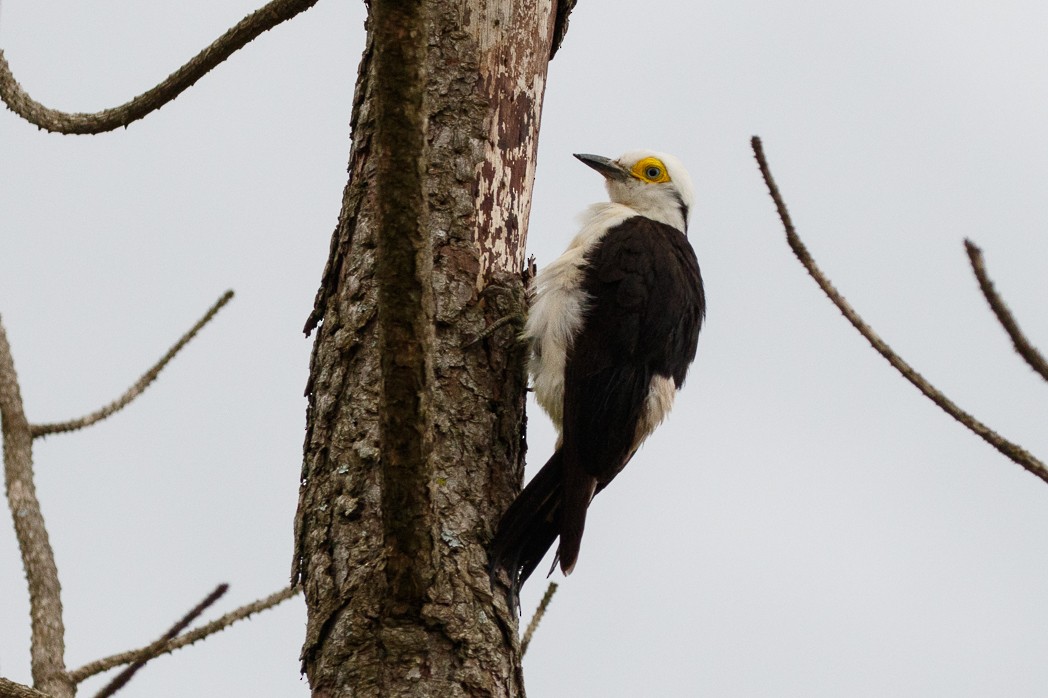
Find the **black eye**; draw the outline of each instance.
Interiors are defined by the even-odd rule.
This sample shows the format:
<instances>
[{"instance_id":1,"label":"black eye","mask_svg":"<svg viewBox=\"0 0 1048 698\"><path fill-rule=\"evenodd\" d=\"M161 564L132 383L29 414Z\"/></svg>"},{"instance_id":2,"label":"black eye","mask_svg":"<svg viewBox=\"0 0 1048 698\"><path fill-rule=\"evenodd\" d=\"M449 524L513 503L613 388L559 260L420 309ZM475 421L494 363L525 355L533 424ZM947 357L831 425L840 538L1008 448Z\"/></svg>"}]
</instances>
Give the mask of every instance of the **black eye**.
<instances>
[{"instance_id":1,"label":"black eye","mask_svg":"<svg viewBox=\"0 0 1048 698\"><path fill-rule=\"evenodd\" d=\"M659 178L662 173L661 169L655 166L649 166L645 171L647 178L651 179L655 179Z\"/></svg>"}]
</instances>

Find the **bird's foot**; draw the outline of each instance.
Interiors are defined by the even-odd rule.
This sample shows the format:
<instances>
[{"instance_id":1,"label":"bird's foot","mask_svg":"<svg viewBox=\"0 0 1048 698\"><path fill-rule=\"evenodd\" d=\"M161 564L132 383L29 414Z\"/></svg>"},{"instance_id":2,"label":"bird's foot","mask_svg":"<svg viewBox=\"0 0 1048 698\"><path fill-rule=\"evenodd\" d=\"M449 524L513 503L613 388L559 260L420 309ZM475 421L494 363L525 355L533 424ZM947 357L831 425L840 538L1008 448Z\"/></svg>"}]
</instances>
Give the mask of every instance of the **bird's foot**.
<instances>
[{"instance_id":1,"label":"bird's foot","mask_svg":"<svg viewBox=\"0 0 1048 698\"><path fill-rule=\"evenodd\" d=\"M526 321L526 316L520 312L502 316L488 326L474 338L467 342L464 346L468 347L472 346L489 337L502 328L508 325L512 325L521 329ZM523 342L518 336L515 341Z\"/></svg>"},{"instance_id":2,"label":"bird's foot","mask_svg":"<svg viewBox=\"0 0 1048 698\"><path fill-rule=\"evenodd\" d=\"M509 326L514 326L518 330L514 335L514 343L521 343L520 332L523 328L526 321L527 296L524 287L514 282L505 285L496 283L487 286L479 293L482 299L493 297L493 308L503 314L478 334L463 345L470 347L491 336L504 327Z\"/></svg>"}]
</instances>

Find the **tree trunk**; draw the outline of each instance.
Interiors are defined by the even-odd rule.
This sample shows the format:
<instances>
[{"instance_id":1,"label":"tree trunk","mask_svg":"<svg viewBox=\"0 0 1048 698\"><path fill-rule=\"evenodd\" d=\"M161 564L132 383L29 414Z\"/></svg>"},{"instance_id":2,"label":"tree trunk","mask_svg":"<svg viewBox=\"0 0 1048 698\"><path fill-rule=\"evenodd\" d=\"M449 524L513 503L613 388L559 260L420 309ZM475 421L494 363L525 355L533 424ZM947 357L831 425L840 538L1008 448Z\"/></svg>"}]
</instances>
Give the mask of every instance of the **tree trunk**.
<instances>
[{"instance_id":1,"label":"tree trunk","mask_svg":"<svg viewBox=\"0 0 1048 698\"><path fill-rule=\"evenodd\" d=\"M317 329L307 393L309 401L293 575L304 584L309 619L301 659L315 696L523 696L516 611L506 606L506 589L489 584L486 549L500 514L519 490L524 461L524 355L510 328L472 345L469 341L499 316L523 308L522 269L542 99L555 21L552 2L539 0L371 0L352 118L353 144L342 210L308 330ZM484 292L493 285L509 293Z\"/></svg>"}]
</instances>

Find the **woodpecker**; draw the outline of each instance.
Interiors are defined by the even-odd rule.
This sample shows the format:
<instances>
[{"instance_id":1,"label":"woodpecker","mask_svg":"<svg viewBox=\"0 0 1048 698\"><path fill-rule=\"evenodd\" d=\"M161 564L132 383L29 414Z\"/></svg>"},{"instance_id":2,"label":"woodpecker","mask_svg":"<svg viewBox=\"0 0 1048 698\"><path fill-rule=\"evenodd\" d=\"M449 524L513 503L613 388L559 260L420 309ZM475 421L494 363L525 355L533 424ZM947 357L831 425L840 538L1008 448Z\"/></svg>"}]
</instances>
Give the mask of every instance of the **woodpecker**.
<instances>
[{"instance_id":1,"label":"woodpecker","mask_svg":"<svg viewBox=\"0 0 1048 698\"><path fill-rule=\"evenodd\" d=\"M564 253L535 276L533 302L522 334L530 347L529 370L536 399L556 425L559 435L555 452L503 515L490 549L491 570L506 570L514 596L559 536L558 553L550 572L559 564L565 576L576 566L589 503L625 467L641 445L666 416L694 358L706 305L698 261L686 237L693 192L690 176L676 157L652 151L633 151L615 159L579 153L575 157L604 176L610 201L594 204L583 215L581 229Z\"/></svg>"}]
</instances>

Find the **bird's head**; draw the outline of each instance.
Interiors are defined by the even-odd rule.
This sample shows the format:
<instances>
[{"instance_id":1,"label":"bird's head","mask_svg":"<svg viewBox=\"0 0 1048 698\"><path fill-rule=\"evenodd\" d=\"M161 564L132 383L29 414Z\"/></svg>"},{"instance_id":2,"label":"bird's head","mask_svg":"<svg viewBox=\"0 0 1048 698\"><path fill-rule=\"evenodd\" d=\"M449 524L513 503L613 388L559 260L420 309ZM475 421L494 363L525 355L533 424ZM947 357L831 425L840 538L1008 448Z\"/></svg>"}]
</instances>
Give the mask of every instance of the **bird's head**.
<instances>
[{"instance_id":1,"label":"bird's head","mask_svg":"<svg viewBox=\"0 0 1048 698\"><path fill-rule=\"evenodd\" d=\"M680 161L672 155L646 150L630 151L615 160L600 156L576 153L575 157L604 176L611 201L630 207L643 216L668 224L686 233L688 219L693 200L693 190L690 177Z\"/></svg>"}]
</instances>

